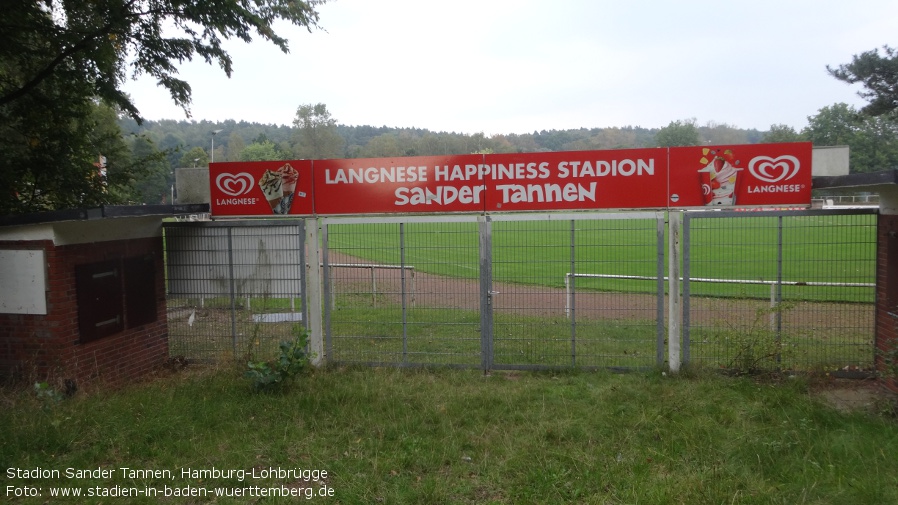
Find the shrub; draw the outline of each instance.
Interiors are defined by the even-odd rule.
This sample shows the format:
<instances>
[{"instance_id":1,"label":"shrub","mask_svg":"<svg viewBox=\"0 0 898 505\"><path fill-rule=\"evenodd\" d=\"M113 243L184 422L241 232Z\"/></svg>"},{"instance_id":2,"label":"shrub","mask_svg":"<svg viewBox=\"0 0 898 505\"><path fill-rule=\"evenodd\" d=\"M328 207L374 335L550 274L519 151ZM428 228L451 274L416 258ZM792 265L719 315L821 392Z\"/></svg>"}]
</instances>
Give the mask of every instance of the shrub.
<instances>
[{"instance_id":1,"label":"shrub","mask_svg":"<svg viewBox=\"0 0 898 505\"><path fill-rule=\"evenodd\" d=\"M254 388L258 391L278 389L290 382L294 377L305 369L309 363L308 340L308 334L305 330L301 330L294 328L295 338L291 341L283 341L279 344L280 354L278 358L268 361L248 361L248 369L245 373L246 377L252 379Z\"/></svg>"}]
</instances>

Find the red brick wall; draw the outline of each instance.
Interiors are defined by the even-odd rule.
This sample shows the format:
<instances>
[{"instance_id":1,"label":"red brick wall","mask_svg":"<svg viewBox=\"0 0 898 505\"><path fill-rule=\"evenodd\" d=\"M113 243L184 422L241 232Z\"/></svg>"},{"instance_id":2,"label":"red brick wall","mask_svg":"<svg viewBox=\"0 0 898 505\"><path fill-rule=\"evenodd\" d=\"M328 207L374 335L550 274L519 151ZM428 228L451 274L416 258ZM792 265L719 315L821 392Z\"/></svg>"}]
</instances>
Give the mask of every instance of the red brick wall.
<instances>
[{"instance_id":1,"label":"red brick wall","mask_svg":"<svg viewBox=\"0 0 898 505\"><path fill-rule=\"evenodd\" d=\"M168 341L164 281L162 237L150 238L60 246L56 246L50 241L0 242L0 248L13 249L43 249L46 255L49 290L47 294L47 315L22 315L0 314L0 375L29 380L49 380L72 379L81 382L98 379L120 382L136 378L152 370L165 362L168 356ZM155 290L157 317L155 322L125 330L114 335L83 344L79 342L78 315L75 274L75 265L138 256L153 254L155 261L155 286L146 288Z\"/></svg>"},{"instance_id":2,"label":"red brick wall","mask_svg":"<svg viewBox=\"0 0 898 505\"><path fill-rule=\"evenodd\" d=\"M875 361L878 372L886 372L884 354L891 353L898 348L898 317L891 314L898 314L898 215L886 215L880 214L878 218L877 247L876 297L877 301L876 314L876 354ZM883 381L889 388L898 392L898 381L886 374Z\"/></svg>"}]
</instances>

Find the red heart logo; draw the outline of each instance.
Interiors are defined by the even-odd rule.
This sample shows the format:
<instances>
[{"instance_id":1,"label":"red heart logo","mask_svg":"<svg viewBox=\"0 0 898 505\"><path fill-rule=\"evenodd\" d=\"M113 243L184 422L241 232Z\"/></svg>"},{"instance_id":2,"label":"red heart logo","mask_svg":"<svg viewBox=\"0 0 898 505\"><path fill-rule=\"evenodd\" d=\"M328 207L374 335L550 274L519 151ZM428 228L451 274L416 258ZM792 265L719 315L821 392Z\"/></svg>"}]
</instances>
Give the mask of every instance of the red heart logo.
<instances>
[{"instance_id":1,"label":"red heart logo","mask_svg":"<svg viewBox=\"0 0 898 505\"><path fill-rule=\"evenodd\" d=\"M253 177L245 172L236 174L224 173L218 175L216 179L216 184L220 191L230 196L237 197L246 194L252 190L254 182Z\"/></svg>"},{"instance_id":2,"label":"red heart logo","mask_svg":"<svg viewBox=\"0 0 898 505\"><path fill-rule=\"evenodd\" d=\"M799 172L800 162L796 157L789 155L784 155L776 158L772 158L767 156L759 156L752 159L749 164L748 169L753 176L762 181L769 183L775 183L793 178Z\"/></svg>"}]
</instances>

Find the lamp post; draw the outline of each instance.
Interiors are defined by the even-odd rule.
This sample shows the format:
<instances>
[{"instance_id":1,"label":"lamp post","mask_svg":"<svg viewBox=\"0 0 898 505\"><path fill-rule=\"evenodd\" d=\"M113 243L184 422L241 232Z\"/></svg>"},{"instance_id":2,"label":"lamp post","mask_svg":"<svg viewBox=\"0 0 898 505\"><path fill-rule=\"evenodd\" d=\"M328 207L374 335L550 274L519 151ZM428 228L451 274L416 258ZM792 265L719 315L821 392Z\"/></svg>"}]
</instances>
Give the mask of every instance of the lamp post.
<instances>
[{"instance_id":1,"label":"lamp post","mask_svg":"<svg viewBox=\"0 0 898 505\"><path fill-rule=\"evenodd\" d=\"M214 160L214 138L216 134L222 132L220 131L224 131L222 129L212 130L212 141L211 148L210 163L215 161Z\"/></svg>"}]
</instances>

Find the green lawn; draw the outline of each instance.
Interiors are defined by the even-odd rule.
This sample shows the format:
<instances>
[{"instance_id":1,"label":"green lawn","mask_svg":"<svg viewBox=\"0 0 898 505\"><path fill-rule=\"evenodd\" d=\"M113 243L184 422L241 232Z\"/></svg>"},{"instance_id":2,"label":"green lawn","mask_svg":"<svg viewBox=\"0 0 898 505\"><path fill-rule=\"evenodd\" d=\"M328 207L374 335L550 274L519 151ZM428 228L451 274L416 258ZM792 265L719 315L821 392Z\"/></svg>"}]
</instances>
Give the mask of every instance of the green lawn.
<instances>
[{"instance_id":1,"label":"green lawn","mask_svg":"<svg viewBox=\"0 0 898 505\"><path fill-rule=\"evenodd\" d=\"M118 389L85 388L73 400L40 400L29 390L0 390L1 460L5 469L110 470L110 477L18 479L3 473L6 503L294 503L305 498L214 498L214 488L252 492L252 488L332 490L333 496L310 501L337 504L403 503L538 504L695 504L898 504L898 424L894 418L864 410L846 414L824 404L814 392L816 385L799 378L777 382L707 375L672 377L656 372L614 375L606 373L495 373L490 377L477 370L400 370L387 368L321 370L302 376L292 388L280 394L255 394L239 369L191 370ZM53 499L51 489L64 486L87 490L191 488L209 490L210 496L165 499L161 497ZM244 476L194 478L183 469L245 471ZM39 488L40 497L16 498L6 486ZM169 476L132 477L124 469L168 470ZM277 476L278 469L300 470L300 476ZM251 470L276 472L251 477ZM873 404L882 413L886 404Z\"/></svg>"}]
</instances>

